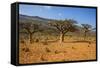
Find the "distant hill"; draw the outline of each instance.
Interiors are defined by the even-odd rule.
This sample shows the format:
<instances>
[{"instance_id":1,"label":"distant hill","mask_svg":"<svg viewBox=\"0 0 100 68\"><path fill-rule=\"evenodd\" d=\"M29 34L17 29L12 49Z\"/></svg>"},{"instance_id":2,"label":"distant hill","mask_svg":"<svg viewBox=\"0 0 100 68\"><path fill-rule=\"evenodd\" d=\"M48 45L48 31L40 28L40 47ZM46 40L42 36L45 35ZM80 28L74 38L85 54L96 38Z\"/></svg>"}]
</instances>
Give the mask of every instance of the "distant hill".
<instances>
[{"instance_id":1,"label":"distant hill","mask_svg":"<svg viewBox=\"0 0 100 68\"><path fill-rule=\"evenodd\" d=\"M19 14L19 21L22 22L34 22L32 21L42 22L43 23L44 22L45 23L49 21L51 21L51 19L44 18L37 16L30 16Z\"/></svg>"}]
</instances>

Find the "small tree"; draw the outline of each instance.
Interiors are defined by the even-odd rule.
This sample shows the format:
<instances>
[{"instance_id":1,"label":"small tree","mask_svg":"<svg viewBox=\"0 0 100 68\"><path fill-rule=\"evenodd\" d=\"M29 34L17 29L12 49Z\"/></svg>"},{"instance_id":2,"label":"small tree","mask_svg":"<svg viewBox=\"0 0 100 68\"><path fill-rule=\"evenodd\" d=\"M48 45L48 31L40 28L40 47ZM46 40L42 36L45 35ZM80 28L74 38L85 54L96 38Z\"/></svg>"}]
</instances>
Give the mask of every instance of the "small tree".
<instances>
[{"instance_id":1,"label":"small tree","mask_svg":"<svg viewBox=\"0 0 100 68\"><path fill-rule=\"evenodd\" d=\"M22 23L20 24L25 31L29 34L30 43L32 43L33 39L32 38L33 34L39 31L40 31L39 26L39 24L33 23Z\"/></svg>"},{"instance_id":2,"label":"small tree","mask_svg":"<svg viewBox=\"0 0 100 68\"><path fill-rule=\"evenodd\" d=\"M67 32L72 32L76 31L76 29L75 24L78 23L74 20L70 19L69 20L65 19L67 20L57 20L49 22L50 26L56 27L54 28L59 32L60 38L60 42L61 44L64 40L64 37Z\"/></svg>"},{"instance_id":3,"label":"small tree","mask_svg":"<svg viewBox=\"0 0 100 68\"><path fill-rule=\"evenodd\" d=\"M84 41L86 38L89 31L90 33L90 31L95 29L94 27L92 30L92 26L88 24L80 24L82 25L82 29L84 33Z\"/></svg>"}]
</instances>

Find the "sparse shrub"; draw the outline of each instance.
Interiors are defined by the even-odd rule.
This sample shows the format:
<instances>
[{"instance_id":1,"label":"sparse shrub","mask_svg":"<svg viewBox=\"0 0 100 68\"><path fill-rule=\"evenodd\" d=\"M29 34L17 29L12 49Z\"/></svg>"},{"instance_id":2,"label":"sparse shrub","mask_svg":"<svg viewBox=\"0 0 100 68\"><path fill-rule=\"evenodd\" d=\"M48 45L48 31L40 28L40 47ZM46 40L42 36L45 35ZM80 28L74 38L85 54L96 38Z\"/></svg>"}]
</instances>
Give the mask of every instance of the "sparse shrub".
<instances>
[{"instance_id":1,"label":"sparse shrub","mask_svg":"<svg viewBox=\"0 0 100 68\"><path fill-rule=\"evenodd\" d=\"M67 51L62 51L65 53L67 53Z\"/></svg>"},{"instance_id":2,"label":"sparse shrub","mask_svg":"<svg viewBox=\"0 0 100 68\"><path fill-rule=\"evenodd\" d=\"M41 43L43 43L43 45L48 45L48 43L49 42L45 41Z\"/></svg>"},{"instance_id":3,"label":"sparse shrub","mask_svg":"<svg viewBox=\"0 0 100 68\"><path fill-rule=\"evenodd\" d=\"M95 39L92 41L97 41Z\"/></svg>"},{"instance_id":4,"label":"sparse shrub","mask_svg":"<svg viewBox=\"0 0 100 68\"><path fill-rule=\"evenodd\" d=\"M48 48L44 49L47 51L45 52L50 52L52 51Z\"/></svg>"},{"instance_id":5,"label":"sparse shrub","mask_svg":"<svg viewBox=\"0 0 100 68\"><path fill-rule=\"evenodd\" d=\"M22 51L26 52L30 52L29 48L22 48Z\"/></svg>"},{"instance_id":6,"label":"sparse shrub","mask_svg":"<svg viewBox=\"0 0 100 68\"><path fill-rule=\"evenodd\" d=\"M21 43L24 44L26 42L23 40L21 40Z\"/></svg>"},{"instance_id":7,"label":"sparse shrub","mask_svg":"<svg viewBox=\"0 0 100 68\"><path fill-rule=\"evenodd\" d=\"M87 42L90 44L91 44L91 42Z\"/></svg>"},{"instance_id":8,"label":"sparse shrub","mask_svg":"<svg viewBox=\"0 0 100 68\"><path fill-rule=\"evenodd\" d=\"M77 49L74 47L72 47L72 49Z\"/></svg>"},{"instance_id":9,"label":"sparse shrub","mask_svg":"<svg viewBox=\"0 0 100 68\"><path fill-rule=\"evenodd\" d=\"M48 45L48 38L46 38L48 37L44 38L42 43L44 44L42 45Z\"/></svg>"},{"instance_id":10,"label":"sparse shrub","mask_svg":"<svg viewBox=\"0 0 100 68\"><path fill-rule=\"evenodd\" d=\"M88 47L90 47L89 44Z\"/></svg>"},{"instance_id":11,"label":"sparse shrub","mask_svg":"<svg viewBox=\"0 0 100 68\"><path fill-rule=\"evenodd\" d=\"M66 62L66 60L64 59L61 60L64 62Z\"/></svg>"},{"instance_id":12,"label":"sparse shrub","mask_svg":"<svg viewBox=\"0 0 100 68\"><path fill-rule=\"evenodd\" d=\"M56 54L60 53L61 52L56 50L55 53Z\"/></svg>"},{"instance_id":13,"label":"sparse shrub","mask_svg":"<svg viewBox=\"0 0 100 68\"><path fill-rule=\"evenodd\" d=\"M83 56L87 57L87 54L83 54Z\"/></svg>"},{"instance_id":14,"label":"sparse shrub","mask_svg":"<svg viewBox=\"0 0 100 68\"><path fill-rule=\"evenodd\" d=\"M48 60L44 57L42 55L40 59L43 61L47 61Z\"/></svg>"},{"instance_id":15,"label":"sparse shrub","mask_svg":"<svg viewBox=\"0 0 100 68\"><path fill-rule=\"evenodd\" d=\"M39 39L36 39L35 42L39 42Z\"/></svg>"},{"instance_id":16,"label":"sparse shrub","mask_svg":"<svg viewBox=\"0 0 100 68\"><path fill-rule=\"evenodd\" d=\"M90 37L89 40L92 40Z\"/></svg>"}]
</instances>

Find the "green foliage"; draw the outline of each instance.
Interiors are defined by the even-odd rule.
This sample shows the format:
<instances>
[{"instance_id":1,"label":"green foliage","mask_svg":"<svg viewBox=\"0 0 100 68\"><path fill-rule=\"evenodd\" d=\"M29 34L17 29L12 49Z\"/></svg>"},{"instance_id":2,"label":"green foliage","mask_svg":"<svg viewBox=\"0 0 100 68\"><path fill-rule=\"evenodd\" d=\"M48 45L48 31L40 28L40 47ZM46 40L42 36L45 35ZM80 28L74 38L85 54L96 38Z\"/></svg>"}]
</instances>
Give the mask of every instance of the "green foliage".
<instances>
[{"instance_id":1,"label":"green foliage","mask_svg":"<svg viewBox=\"0 0 100 68\"><path fill-rule=\"evenodd\" d=\"M88 24L80 24L82 25L82 29L84 33L84 41L86 39L87 35L91 30L92 32L92 26Z\"/></svg>"},{"instance_id":2,"label":"green foliage","mask_svg":"<svg viewBox=\"0 0 100 68\"><path fill-rule=\"evenodd\" d=\"M88 32L92 30L92 26L88 24L81 24L82 26L82 28L84 32Z\"/></svg>"},{"instance_id":3,"label":"green foliage","mask_svg":"<svg viewBox=\"0 0 100 68\"><path fill-rule=\"evenodd\" d=\"M57 31L58 30L60 32L64 33L64 34L68 32L73 32L77 30L76 27L75 23L76 25L77 22L76 21L72 19L67 19L69 20L65 19L67 20L57 20L49 22L49 25L55 27Z\"/></svg>"}]
</instances>

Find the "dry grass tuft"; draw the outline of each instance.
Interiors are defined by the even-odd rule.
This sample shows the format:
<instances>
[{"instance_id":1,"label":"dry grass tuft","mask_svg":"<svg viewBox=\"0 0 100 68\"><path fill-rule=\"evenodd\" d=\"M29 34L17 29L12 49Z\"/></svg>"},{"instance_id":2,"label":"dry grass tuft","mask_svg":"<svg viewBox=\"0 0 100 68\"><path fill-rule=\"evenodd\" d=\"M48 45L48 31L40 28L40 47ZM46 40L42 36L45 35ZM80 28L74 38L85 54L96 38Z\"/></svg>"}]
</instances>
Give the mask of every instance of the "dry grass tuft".
<instances>
[{"instance_id":1,"label":"dry grass tuft","mask_svg":"<svg viewBox=\"0 0 100 68\"><path fill-rule=\"evenodd\" d=\"M91 60L96 59L96 43L95 41L91 41L91 45L89 42L87 42L80 41L74 40L78 42L72 42L74 41L73 39L69 40L65 39L65 42L62 43L62 47L59 43L59 41L57 41L51 40L47 42L48 41L42 41L42 42L38 40L35 42L31 44L27 41L27 40L23 42L23 41L18 44L20 44L19 47L19 62L20 64L35 63L51 62L60 62L71 61L86 60ZM55 42L50 42L53 41ZM46 45L48 46L43 46Z\"/></svg>"}]
</instances>

